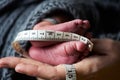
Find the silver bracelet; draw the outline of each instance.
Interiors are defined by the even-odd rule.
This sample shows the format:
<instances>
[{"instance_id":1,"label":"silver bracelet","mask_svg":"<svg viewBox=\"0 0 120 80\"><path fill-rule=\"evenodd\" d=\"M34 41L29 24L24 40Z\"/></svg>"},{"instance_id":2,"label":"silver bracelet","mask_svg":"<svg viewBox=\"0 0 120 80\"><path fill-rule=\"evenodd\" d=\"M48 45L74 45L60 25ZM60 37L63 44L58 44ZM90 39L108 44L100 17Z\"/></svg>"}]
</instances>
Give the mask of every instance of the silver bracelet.
<instances>
[{"instance_id":1,"label":"silver bracelet","mask_svg":"<svg viewBox=\"0 0 120 80\"><path fill-rule=\"evenodd\" d=\"M48 21L54 24L58 24L59 22L54 18L46 18L42 20Z\"/></svg>"},{"instance_id":2,"label":"silver bracelet","mask_svg":"<svg viewBox=\"0 0 120 80\"><path fill-rule=\"evenodd\" d=\"M76 80L76 71L74 65L65 64L66 72L66 80Z\"/></svg>"}]
</instances>

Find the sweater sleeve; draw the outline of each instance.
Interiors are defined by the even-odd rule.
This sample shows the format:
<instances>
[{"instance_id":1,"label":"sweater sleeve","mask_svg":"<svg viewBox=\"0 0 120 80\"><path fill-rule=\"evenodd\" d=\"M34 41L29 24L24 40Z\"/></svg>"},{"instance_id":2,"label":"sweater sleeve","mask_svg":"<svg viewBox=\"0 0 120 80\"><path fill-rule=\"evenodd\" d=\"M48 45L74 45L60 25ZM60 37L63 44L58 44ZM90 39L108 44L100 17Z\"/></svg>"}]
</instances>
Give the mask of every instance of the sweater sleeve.
<instances>
[{"instance_id":1,"label":"sweater sleeve","mask_svg":"<svg viewBox=\"0 0 120 80\"><path fill-rule=\"evenodd\" d=\"M114 27L117 23L117 26L120 26L119 19L120 19L120 5L117 4L120 3L120 0L5 0L0 0L0 14L3 13L1 10L4 10L6 6L10 7L12 7L7 5L9 5L15 2L15 4L19 1L21 5L22 3L22 1L25 1L25 3L23 3L27 5L22 5L23 8L27 8L30 10L23 10L23 13L27 12L28 15L23 14L19 14L25 16L24 18L18 20L25 23L22 24L24 25L18 25L21 23L16 23L18 27L14 26L14 31L11 31L10 35L11 34L15 34L14 35L20 31L32 29L34 25L41 21L43 18L47 17L57 11L61 11L65 14L69 15L73 18L71 19L85 19L89 20L92 27L93 31L96 35L100 35L97 33L100 32L102 30L104 33L107 29L108 31L108 27L111 27L110 29L113 29L113 25ZM15 56L15 52L10 45L12 39L9 34L10 39L8 37L9 44L6 42L5 41L6 45L7 48L4 47L4 51L8 51L5 53L7 54L1 53L4 54L6 56L10 56L10 55ZM20 42L19 42L23 49L27 50L29 48L30 44L28 41L22 41ZM115 30L119 30L120 28L116 27L115 26L114 33L115 31ZM5 73L4 71L4 76L6 76L7 73L8 75L8 71L6 71ZM29 8L31 4L32 4L34 8ZM115 22L111 25L109 23L112 23L113 20ZM13 14L14 15L19 18L20 16ZM14 17L10 16L11 17L10 20L12 23L11 19ZM37 3L34 2L34 3L31 1L37 1ZM119 41L120 39L120 33L119 36ZM27 4L28 1L29 2L29 1L31 2ZM14 20L17 21L17 18ZM103 28L106 27L106 30ZM13 33L11 32L14 32L15 30L15 33ZM15 7L12 8L16 8L16 5ZM9 26L12 27L13 25ZM9 53L9 55L8 55L7 53ZM6 78L8 78L7 77L3 77ZM27 21L26 19L27 16ZM37 4L37 8L36 6ZM19 9L18 11L20 11ZM119 13L117 13L118 11ZM117 22L116 20L117 18ZM107 22L106 24L106 20ZM109 26L107 25L109 24ZM8 49L9 47L9 51ZM10 76L9 74L8 76Z\"/></svg>"}]
</instances>

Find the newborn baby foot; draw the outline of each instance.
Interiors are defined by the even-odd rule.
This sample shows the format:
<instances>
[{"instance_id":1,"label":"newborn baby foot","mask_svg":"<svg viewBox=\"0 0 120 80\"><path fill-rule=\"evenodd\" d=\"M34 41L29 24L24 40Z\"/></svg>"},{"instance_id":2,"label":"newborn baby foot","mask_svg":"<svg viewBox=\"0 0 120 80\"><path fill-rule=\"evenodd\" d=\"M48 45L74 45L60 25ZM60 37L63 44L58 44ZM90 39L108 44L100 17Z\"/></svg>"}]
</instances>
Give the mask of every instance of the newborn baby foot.
<instances>
[{"instance_id":1,"label":"newborn baby foot","mask_svg":"<svg viewBox=\"0 0 120 80\"><path fill-rule=\"evenodd\" d=\"M39 23L32 29L37 30L51 30L58 31L71 32L76 33L80 35L84 35L89 28L90 26L88 21L86 20L83 21L79 19L77 19L72 21L71 21L59 24L55 25L45 26L44 27L40 26L40 23ZM31 41L32 46L37 47L42 47L52 45L57 43L59 42L57 42L53 41L55 42L49 41L51 42L47 41L49 42L39 41L40 42L35 41Z\"/></svg>"},{"instance_id":2,"label":"newborn baby foot","mask_svg":"<svg viewBox=\"0 0 120 80\"><path fill-rule=\"evenodd\" d=\"M41 42L43 41L36 42L31 41L32 46L29 50L29 56L33 59L37 60L41 62L47 63L53 65L63 64L68 63L70 64L76 62L80 60L84 57L89 53L87 49L88 49L86 44L83 43L79 41L75 41L63 42L60 43L56 42ZM34 29L41 30L54 30L58 31L73 32L78 34L82 34L81 35L85 33L85 32L89 27L89 23L87 21L83 21L78 19L76 20L71 21L64 23L63 23L56 25L41 27L38 25L34 27Z\"/></svg>"}]
</instances>

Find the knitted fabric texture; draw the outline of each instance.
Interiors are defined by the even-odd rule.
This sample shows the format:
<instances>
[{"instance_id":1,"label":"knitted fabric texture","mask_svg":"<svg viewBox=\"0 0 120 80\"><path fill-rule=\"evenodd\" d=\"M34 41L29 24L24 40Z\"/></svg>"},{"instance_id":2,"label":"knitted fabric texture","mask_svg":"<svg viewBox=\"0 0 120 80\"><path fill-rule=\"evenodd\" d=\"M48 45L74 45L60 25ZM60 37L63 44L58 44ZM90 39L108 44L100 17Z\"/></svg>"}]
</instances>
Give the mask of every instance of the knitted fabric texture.
<instances>
[{"instance_id":1,"label":"knitted fabric texture","mask_svg":"<svg viewBox=\"0 0 120 80\"><path fill-rule=\"evenodd\" d=\"M8 56L17 56L21 57L13 49L11 45L12 42L15 38L18 32L25 30L28 30L34 28L32 27L53 12L57 10L61 10L65 12L67 14L69 14L73 16L73 19L85 19L89 20L92 27L91 30L95 36L95 37L102 38L106 37L118 40L120 40L120 31L119 33L120 27L120 22L119 24L120 18L120 4L119 6L120 1L118 0L108 0L104 1L100 0L0 0L0 58ZM14 71L15 70L3 68L5 69L0 69L0 80L16 80L15 77L12 77L14 73ZM26 49L26 47L29 42L26 41L22 42L21 40L21 46ZM18 80L33 80L33 78L22 78L18 76L17 79ZM110 14L108 16L108 13L112 13ZM112 25L108 23L113 23ZM111 18L109 17L110 15L111 17ZM108 21L108 22L106 21L107 19ZM114 20L116 21L111 21ZM114 26L114 30L113 28Z\"/></svg>"}]
</instances>

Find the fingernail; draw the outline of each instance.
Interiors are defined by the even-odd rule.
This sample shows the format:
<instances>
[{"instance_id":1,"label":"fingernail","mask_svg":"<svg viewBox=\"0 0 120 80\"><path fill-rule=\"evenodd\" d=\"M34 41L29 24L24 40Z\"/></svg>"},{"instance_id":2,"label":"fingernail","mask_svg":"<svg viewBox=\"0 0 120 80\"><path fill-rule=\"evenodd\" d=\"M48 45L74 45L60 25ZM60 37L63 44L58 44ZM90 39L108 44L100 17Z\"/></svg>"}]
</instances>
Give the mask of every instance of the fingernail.
<instances>
[{"instance_id":1,"label":"fingernail","mask_svg":"<svg viewBox=\"0 0 120 80\"><path fill-rule=\"evenodd\" d=\"M16 72L22 73L24 71L25 67L24 65L26 64L22 63L20 64L18 64L15 68Z\"/></svg>"},{"instance_id":2,"label":"fingernail","mask_svg":"<svg viewBox=\"0 0 120 80\"><path fill-rule=\"evenodd\" d=\"M20 72L18 73L22 72L21 68L22 67L18 66L15 68L16 72Z\"/></svg>"}]
</instances>

